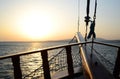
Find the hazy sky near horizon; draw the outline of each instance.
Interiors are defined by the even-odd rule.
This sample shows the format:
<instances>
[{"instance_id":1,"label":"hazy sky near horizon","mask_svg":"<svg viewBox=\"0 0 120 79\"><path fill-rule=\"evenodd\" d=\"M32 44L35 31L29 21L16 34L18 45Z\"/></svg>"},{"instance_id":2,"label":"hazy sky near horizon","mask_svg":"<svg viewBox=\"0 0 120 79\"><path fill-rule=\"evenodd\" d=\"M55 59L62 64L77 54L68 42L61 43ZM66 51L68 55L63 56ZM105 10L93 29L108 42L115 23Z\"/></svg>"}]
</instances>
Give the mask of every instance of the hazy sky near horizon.
<instances>
[{"instance_id":1,"label":"hazy sky near horizon","mask_svg":"<svg viewBox=\"0 0 120 79\"><path fill-rule=\"evenodd\" d=\"M77 31L77 27L78 7L78 0L0 0L0 41L37 41L54 40L69 39L73 37ZM120 0L98 0L97 12L96 25L95 31L98 38L113 39L120 39L120 19L119 21L120 15L120 8L119 10L120 4ZM85 25L84 18L86 15L86 1L88 0L80 0L80 15L79 13L80 19L80 30L84 37L85 31ZM90 6L90 15L91 19L93 17L94 7L94 1L96 0L89 0L91 1ZM88 28L89 30L89 26L90 26L89 24Z\"/></svg>"}]
</instances>

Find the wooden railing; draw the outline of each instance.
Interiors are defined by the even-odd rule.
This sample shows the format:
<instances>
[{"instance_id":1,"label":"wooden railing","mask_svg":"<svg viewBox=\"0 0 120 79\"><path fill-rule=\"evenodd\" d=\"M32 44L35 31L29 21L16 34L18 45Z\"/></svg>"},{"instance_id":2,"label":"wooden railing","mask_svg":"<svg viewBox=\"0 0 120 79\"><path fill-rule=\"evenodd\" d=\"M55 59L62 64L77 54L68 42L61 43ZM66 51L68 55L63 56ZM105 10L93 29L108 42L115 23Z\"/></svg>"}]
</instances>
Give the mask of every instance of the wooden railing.
<instances>
[{"instance_id":1,"label":"wooden railing","mask_svg":"<svg viewBox=\"0 0 120 79\"><path fill-rule=\"evenodd\" d=\"M94 79L93 73L92 72L89 66L88 61L85 55L86 54L82 47L84 44L93 43L91 42L83 42L79 43L75 43L69 44L58 46L46 48L35 51L27 52L23 53L19 53L5 56L0 56L0 60L10 58L12 59L12 61L14 69L14 78L17 79L22 79L22 73L20 65L20 56L31 54L35 53L39 53L40 51L42 58L43 65L44 77L46 79L51 79L50 71L49 67L48 56L48 52L46 51L60 48L65 48L66 50L67 57L68 71L69 77L70 75L71 79L74 74L73 64L71 52L71 47L76 45L80 45L81 51L80 51L82 54L82 58L81 56L83 63L84 61L83 67L84 65L83 69L84 67L83 71L84 69L86 74L85 76L88 76L85 78L90 79ZM120 72L119 68L120 70L119 66L120 67L120 47L118 46L111 45L98 42L94 42L94 43L102 45L112 46L113 47L117 47L119 50L118 49L118 54L115 65L114 69L114 73L113 73L115 77L119 77Z\"/></svg>"},{"instance_id":2,"label":"wooden railing","mask_svg":"<svg viewBox=\"0 0 120 79\"><path fill-rule=\"evenodd\" d=\"M48 52L46 51L60 48L65 48L66 50L67 57L68 71L68 72L71 77L74 73L73 66L73 64L71 52L71 46L73 46L81 44L86 44L84 43L71 43L73 44L69 44L58 46L46 48L35 51L28 52L22 53L13 54L4 56L0 56L0 60L10 58L12 59L12 61L14 69L14 78L17 79L22 79L22 73L20 65L20 56L31 54L35 53L39 53L40 51L42 58L42 63L43 61L42 65L43 64L44 78L47 79L51 79L50 71L49 67L48 56Z\"/></svg>"}]
</instances>

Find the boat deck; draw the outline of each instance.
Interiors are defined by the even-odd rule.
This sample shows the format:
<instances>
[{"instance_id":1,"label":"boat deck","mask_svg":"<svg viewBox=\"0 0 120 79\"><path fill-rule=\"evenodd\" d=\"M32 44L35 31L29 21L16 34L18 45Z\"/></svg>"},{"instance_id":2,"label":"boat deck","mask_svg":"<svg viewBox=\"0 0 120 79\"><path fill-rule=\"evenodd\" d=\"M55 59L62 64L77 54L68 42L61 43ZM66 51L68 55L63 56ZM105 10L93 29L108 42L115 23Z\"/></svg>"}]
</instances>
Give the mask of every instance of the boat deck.
<instances>
[{"instance_id":1,"label":"boat deck","mask_svg":"<svg viewBox=\"0 0 120 79\"><path fill-rule=\"evenodd\" d=\"M67 70L66 70L59 72L55 73L52 77L52 79L68 79L69 75ZM74 68L74 74L73 79L78 79L76 78L85 79L83 78L79 78L84 76L83 75L82 68L80 67L76 67L78 68Z\"/></svg>"},{"instance_id":2,"label":"boat deck","mask_svg":"<svg viewBox=\"0 0 120 79\"><path fill-rule=\"evenodd\" d=\"M101 63L98 59L98 57L97 59L94 53L91 59L90 53L89 55L88 53L87 56L89 63L91 71L92 71L93 79L114 79L113 75L109 73L109 72ZM80 67L76 67L78 68L74 68L74 74L72 79L86 79L83 73L84 72L81 66L81 69ZM63 70L65 71L58 72L52 76L52 79L69 79L69 75L67 70Z\"/></svg>"}]
</instances>

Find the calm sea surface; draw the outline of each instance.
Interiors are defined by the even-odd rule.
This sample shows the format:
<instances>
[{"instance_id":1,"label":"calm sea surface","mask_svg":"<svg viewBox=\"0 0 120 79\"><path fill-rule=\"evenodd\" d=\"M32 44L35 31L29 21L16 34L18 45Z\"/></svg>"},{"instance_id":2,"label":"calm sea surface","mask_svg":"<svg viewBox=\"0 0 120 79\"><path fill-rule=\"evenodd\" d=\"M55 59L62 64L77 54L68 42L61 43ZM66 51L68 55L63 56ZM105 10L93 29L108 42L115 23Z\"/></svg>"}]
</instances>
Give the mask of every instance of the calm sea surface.
<instances>
[{"instance_id":1,"label":"calm sea surface","mask_svg":"<svg viewBox=\"0 0 120 79\"><path fill-rule=\"evenodd\" d=\"M22 52L25 52L29 51L36 50L44 48L58 45L66 44L70 41L53 41L51 42L0 42L0 56L8 55L10 54ZM115 61L117 49L112 47L103 46L99 45L94 45L95 49L99 52L100 52L100 55L96 54L99 58L100 57L101 62L102 61L104 60L105 57L108 61L104 61L103 64L105 64L107 68L108 66L111 71L113 68L114 63ZM24 74L27 74L32 71L39 67L41 63L40 60L41 60L40 57L40 53L35 53L37 54L26 55L28 56L23 56L21 57L21 61L22 71L24 71L23 75ZM13 67L11 61L11 59L3 59L5 60L0 60L0 79L13 79ZM103 42L113 44L119 46L120 46L120 41L101 41ZM108 62L109 60L112 64L110 64ZM102 55L104 58L101 57ZM108 64L106 64L107 62Z\"/></svg>"},{"instance_id":2,"label":"calm sea surface","mask_svg":"<svg viewBox=\"0 0 120 79\"><path fill-rule=\"evenodd\" d=\"M0 42L0 56L8 55L10 54L24 52L36 50L44 48L58 45L66 44L69 42L67 41L53 41L49 42ZM21 56L21 63L23 74L30 74L28 73L34 70L40 66L41 64L41 62L40 53L35 53L37 54L32 54L25 56ZM13 67L11 61L11 59L3 59L5 60L0 60L0 79L13 79Z\"/></svg>"}]
</instances>

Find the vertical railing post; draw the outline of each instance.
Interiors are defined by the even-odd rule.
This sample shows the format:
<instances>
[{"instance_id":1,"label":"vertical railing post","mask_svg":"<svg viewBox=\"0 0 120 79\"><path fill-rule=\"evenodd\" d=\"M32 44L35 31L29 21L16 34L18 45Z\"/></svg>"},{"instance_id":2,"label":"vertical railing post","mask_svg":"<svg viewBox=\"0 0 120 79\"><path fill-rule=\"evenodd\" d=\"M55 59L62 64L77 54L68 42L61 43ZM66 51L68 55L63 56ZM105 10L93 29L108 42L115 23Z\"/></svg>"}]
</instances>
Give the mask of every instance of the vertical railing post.
<instances>
[{"instance_id":1,"label":"vertical railing post","mask_svg":"<svg viewBox=\"0 0 120 79\"><path fill-rule=\"evenodd\" d=\"M12 59L12 61L14 69L14 79L22 79L22 74L20 66L20 57L18 56L13 56Z\"/></svg>"},{"instance_id":2,"label":"vertical railing post","mask_svg":"<svg viewBox=\"0 0 120 79\"><path fill-rule=\"evenodd\" d=\"M114 78L115 76L115 79L120 79L119 75L120 73L120 48L118 48L117 58L116 59L114 68L113 73Z\"/></svg>"},{"instance_id":3,"label":"vertical railing post","mask_svg":"<svg viewBox=\"0 0 120 79\"><path fill-rule=\"evenodd\" d=\"M73 77L74 72L73 68L73 64L71 51L71 46L67 46L66 48L65 46L66 50L67 58L68 70L69 77Z\"/></svg>"},{"instance_id":4,"label":"vertical railing post","mask_svg":"<svg viewBox=\"0 0 120 79\"><path fill-rule=\"evenodd\" d=\"M43 50L45 51L41 51L42 60L43 64L44 75L44 79L51 79L50 72L48 59L48 55L47 50Z\"/></svg>"}]
</instances>

